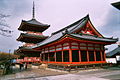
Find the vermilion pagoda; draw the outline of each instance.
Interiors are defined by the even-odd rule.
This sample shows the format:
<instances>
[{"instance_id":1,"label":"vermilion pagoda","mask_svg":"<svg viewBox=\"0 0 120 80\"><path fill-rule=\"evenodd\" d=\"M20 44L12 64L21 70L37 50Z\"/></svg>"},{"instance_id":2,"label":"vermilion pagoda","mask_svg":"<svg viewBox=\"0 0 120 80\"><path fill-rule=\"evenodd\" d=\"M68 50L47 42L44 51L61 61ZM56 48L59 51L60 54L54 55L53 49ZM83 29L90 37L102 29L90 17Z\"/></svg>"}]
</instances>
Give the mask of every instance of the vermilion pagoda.
<instances>
[{"instance_id":1,"label":"vermilion pagoda","mask_svg":"<svg viewBox=\"0 0 120 80\"><path fill-rule=\"evenodd\" d=\"M40 57L40 52L42 51L36 50L38 51L30 49L30 47L35 45L40 42L46 39L48 36L44 36L42 32L46 30L46 29L50 27L50 25L41 23L42 22L38 22L35 18L35 16L34 9L35 11L34 5L34 1L33 3L33 14L32 19L27 21L23 20L22 21L20 27L19 26L18 30L23 31L25 32L23 33L21 33L17 40L18 41L24 42L24 45L20 47L18 47L20 48L16 50L15 53L19 54L24 57L34 57L32 58L36 57Z\"/></svg>"}]
</instances>

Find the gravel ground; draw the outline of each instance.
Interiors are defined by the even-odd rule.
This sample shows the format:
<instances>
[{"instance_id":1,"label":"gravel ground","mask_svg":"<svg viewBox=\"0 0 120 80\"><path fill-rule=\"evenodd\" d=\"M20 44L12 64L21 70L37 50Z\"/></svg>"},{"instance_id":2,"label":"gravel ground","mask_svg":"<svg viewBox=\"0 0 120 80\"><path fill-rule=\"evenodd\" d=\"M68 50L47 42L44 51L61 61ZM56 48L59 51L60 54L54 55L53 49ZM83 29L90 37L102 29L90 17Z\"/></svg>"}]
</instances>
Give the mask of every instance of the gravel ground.
<instances>
[{"instance_id":1,"label":"gravel ground","mask_svg":"<svg viewBox=\"0 0 120 80\"><path fill-rule=\"evenodd\" d=\"M118 70L101 69L97 69L85 70L80 70L82 71L67 73L69 72L62 72L58 70L49 69L45 70L41 69L31 69L33 70L29 70L23 71L13 74L0 77L0 80L120 80L120 69Z\"/></svg>"}]
</instances>

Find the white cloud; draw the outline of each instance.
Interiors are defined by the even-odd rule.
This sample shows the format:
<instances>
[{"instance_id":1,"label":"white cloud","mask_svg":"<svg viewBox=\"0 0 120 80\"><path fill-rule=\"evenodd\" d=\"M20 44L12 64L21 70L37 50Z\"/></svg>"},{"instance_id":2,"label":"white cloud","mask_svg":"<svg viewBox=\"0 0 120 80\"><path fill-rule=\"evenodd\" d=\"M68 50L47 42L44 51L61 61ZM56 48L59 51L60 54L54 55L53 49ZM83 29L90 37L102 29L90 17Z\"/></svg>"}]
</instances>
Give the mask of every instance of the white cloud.
<instances>
[{"instance_id":1,"label":"white cloud","mask_svg":"<svg viewBox=\"0 0 120 80\"><path fill-rule=\"evenodd\" d=\"M110 25L106 25L109 21L108 17L112 17L111 20L113 17L117 18L114 16L108 16L109 11L110 9L114 9L115 13L113 14L116 14L116 9L109 4L115 1L113 0L35 0L35 4L36 8L35 7L36 13L36 19L41 22L44 23L50 24L51 26L51 27L47 29L44 33L44 34L49 35L53 32L54 28L55 30L55 31L60 29L76 21L85 16L89 13L90 15L91 20L94 26L102 33L106 35L105 31L104 30L108 28L105 26L109 26ZM22 19L27 20L31 19L32 13L32 1L34 0L0 0L0 9L1 9L6 13L10 14L11 16L8 22L11 26L14 32L13 31L13 35L11 38L7 38L2 36L0 36L0 43L2 43L0 47L3 51L9 51L6 49L11 49L13 50L17 48L20 43L16 41L16 39L19 35L21 33L17 30L20 24ZM117 30L115 28L114 31L109 35L113 34L113 36L119 34L119 32L116 33ZM110 23L113 24L115 23Z\"/></svg>"}]
</instances>

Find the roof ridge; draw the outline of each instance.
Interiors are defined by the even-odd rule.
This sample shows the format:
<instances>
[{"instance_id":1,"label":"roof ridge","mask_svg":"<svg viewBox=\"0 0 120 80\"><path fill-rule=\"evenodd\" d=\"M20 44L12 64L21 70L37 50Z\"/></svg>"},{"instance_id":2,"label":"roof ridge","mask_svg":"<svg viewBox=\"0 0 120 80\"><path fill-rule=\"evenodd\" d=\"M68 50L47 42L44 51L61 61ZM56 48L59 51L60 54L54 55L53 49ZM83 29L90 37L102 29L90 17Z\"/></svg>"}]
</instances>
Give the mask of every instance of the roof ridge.
<instances>
[{"instance_id":1,"label":"roof ridge","mask_svg":"<svg viewBox=\"0 0 120 80\"><path fill-rule=\"evenodd\" d=\"M32 24L36 24L37 25L37 24L46 25L46 26L51 26L49 24L44 24L44 23L38 21L38 20L35 19L30 19L30 20L22 20L22 22L31 23L33 20L35 23L32 23ZM38 23L36 24L36 23Z\"/></svg>"},{"instance_id":2,"label":"roof ridge","mask_svg":"<svg viewBox=\"0 0 120 80\"><path fill-rule=\"evenodd\" d=\"M117 47L111 51L107 52L107 56L111 56L115 54L111 54L113 53L117 50L120 51L118 50L120 47L119 46Z\"/></svg>"},{"instance_id":3,"label":"roof ridge","mask_svg":"<svg viewBox=\"0 0 120 80\"><path fill-rule=\"evenodd\" d=\"M81 19L80 19L77 21L61 29L57 31L52 33L53 35L58 33L66 29L67 28L69 28L83 20L86 20L84 19L89 18L89 15L86 15L86 16Z\"/></svg>"},{"instance_id":4,"label":"roof ridge","mask_svg":"<svg viewBox=\"0 0 120 80\"><path fill-rule=\"evenodd\" d=\"M72 31L77 28L80 24L83 24L81 23L87 19L87 21L85 23L88 21L88 18L86 18L82 20L81 21L80 23L75 26L77 27L75 27L71 30L69 31Z\"/></svg>"}]
</instances>

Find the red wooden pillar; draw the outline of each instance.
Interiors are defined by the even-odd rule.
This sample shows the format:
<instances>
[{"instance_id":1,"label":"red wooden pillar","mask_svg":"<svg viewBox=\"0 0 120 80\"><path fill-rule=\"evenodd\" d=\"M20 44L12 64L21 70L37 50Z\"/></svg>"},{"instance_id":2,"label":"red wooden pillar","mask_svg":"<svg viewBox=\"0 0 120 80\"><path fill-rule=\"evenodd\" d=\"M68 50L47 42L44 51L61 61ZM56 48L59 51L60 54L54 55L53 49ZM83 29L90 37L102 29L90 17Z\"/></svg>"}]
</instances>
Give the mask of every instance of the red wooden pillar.
<instances>
[{"instance_id":1,"label":"red wooden pillar","mask_svg":"<svg viewBox=\"0 0 120 80\"><path fill-rule=\"evenodd\" d=\"M96 53L95 48L95 44L93 45L94 49L94 59L96 62Z\"/></svg>"},{"instance_id":2,"label":"red wooden pillar","mask_svg":"<svg viewBox=\"0 0 120 80\"><path fill-rule=\"evenodd\" d=\"M56 63L56 45L55 47L55 51L54 55L55 61Z\"/></svg>"},{"instance_id":3,"label":"red wooden pillar","mask_svg":"<svg viewBox=\"0 0 120 80\"><path fill-rule=\"evenodd\" d=\"M89 53L87 49L87 60L89 63Z\"/></svg>"},{"instance_id":4,"label":"red wooden pillar","mask_svg":"<svg viewBox=\"0 0 120 80\"><path fill-rule=\"evenodd\" d=\"M100 51L101 59L102 62L103 60L102 51Z\"/></svg>"},{"instance_id":5,"label":"red wooden pillar","mask_svg":"<svg viewBox=\"0 0 120 80\"><path fill-rule=\"evenodd\" d=\"M79 62L81 62L81 51L79 49Z\"/></svg>"},{"instance_id":6,"label":"red wooden pillar","mask_svg":"<svg viewBox=\"0 0 120 80\"><path fill-rule=\"evenodd\" d=\"M56 63L56 51L54 54L55 61Z\"/></svg>"},{"instance_id":7,"label":"red wooden pillar","mask_svg":"<svg viewBox=\"0 0 120 80\"><path fill-rule=\"evenodd\" d=\"M72 62L72 54L71 45L71 41L69 39L69 62Z\"/></svg>"},{"instance_id":8,"label":"red wooden pillar","mask_svg":"<svg viewBox=\"0 0 120 80\"><path fill-rule=\"evenodd\" d=\"M69 62L72 62L72 51L73 50L69 49Z\"/></svg>"},{"instance_id":9,"label":"red wooden pillar","mask_svg":"<svg viewBox=\"0 0 120 80\"><path fill-rule=\"evenodd\" d=\"M81 54L80 47L80 43L78 41L78 45L79 53L79 62L81 62Z\"/></svg>"},{"instance_id":10,"label":"red wooden pillar","mask_svg":"<svg viewBox=\"0 0 120 80\"><path fill-rule=\"evenodd\" d=\"M89 63L89 57L88 46L88 42L87 44L87 60Z\"/></svg>"},{"instance_id":11,"label":"red wooden pillar","mask_svg":"<svg viewBox=\"0 0 120 80\"><path fill-rule=\"evenodd\" d=\"M50 57L49 46L47 50L48 50L48 62L50 62Z\"/></svg>"},{"instance_id":12,"label":"red wooden pillar","mask_svg":"<svg viewBox=\"0 0 120 80\"><path fill-rule=\"evenodd\" d=\"M45 49L44 47L44 51L42 55L43 56L43 60L41 61L45 61Z\"/></svg>"},{"instance_id":13,"label":"red wooden pillar","mask_svg":"<svg viewBox=\"0 0 120 80\"><path fill-rule=\"evenodd\" d=\"M62 46L62 62L64 62L63 51L63 43Z\"/></svg>"},{"instance_id":14,"label":"red wooden pillar","mask_svg":"<svg viewBox=\"0 0 120 80\"><path fill-rule=\"evenodd\" d=\"M63 51L62 52L62 62L64 62Z\"/></svg>"},{"instance_id":15,"label":"red wooden pillar","mask_svg":"<svg viewBox=\"0 0 120 80\"><path fill-rule=\"evenodd\" d=\"M96 51L94 49L94 59L96 62Z\"/></svg>"}]
</instances>

